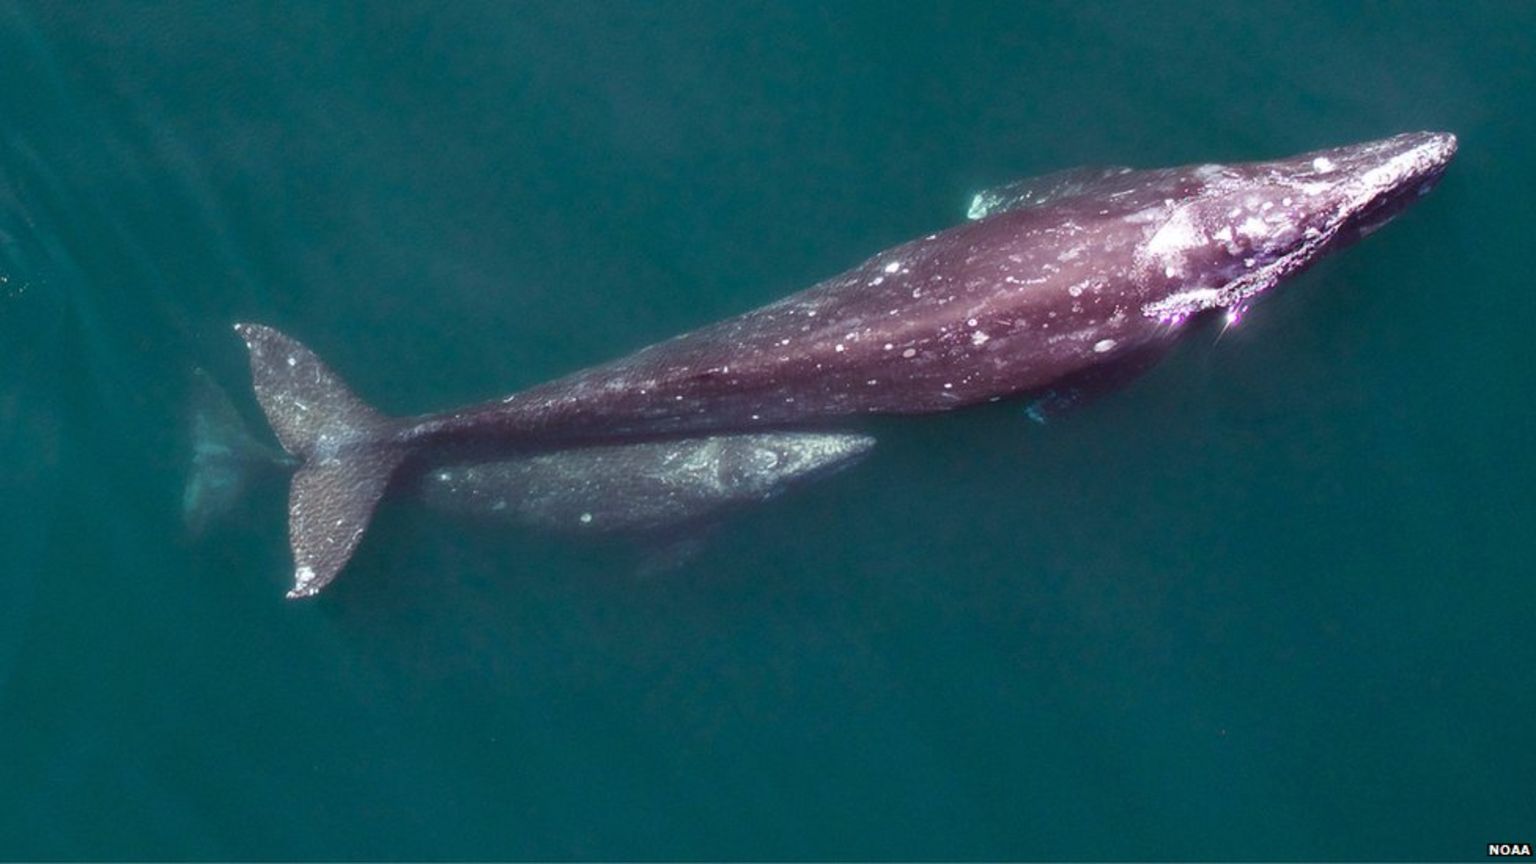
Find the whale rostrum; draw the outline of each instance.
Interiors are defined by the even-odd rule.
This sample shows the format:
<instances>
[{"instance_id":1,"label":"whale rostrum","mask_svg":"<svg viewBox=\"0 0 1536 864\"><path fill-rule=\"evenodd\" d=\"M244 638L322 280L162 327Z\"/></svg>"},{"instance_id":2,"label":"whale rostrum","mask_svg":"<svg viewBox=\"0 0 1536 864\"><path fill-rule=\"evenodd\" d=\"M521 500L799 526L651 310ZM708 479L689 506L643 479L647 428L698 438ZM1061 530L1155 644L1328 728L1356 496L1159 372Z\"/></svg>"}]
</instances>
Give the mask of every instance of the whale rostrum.
<instances>
[{"instance_id":1,"label":"whale rostrum","mask_svg":"<svg viewBox=\"0 0 1536 864\"><path fill-rule=\"evenodd\" d=\"M619 358L487 403L417 417L385 418L363 403L304 345L267 326L236 324L249 349L256 395L285 450L302 461L290 487L289 526L296 568L292 597L313 595L335 577L359 542L376 504L401 465L443 461L434 453L473 452L478 463L494 462L498 453L517 457L654 442L674 448L713 436L820 429L865 415L930 413L1014 397L1117 383L1152 364L1208 313L1236 320L1258 297L1328 252L1368 235L1431 189L1457 150L1456 138L1448 133L1420 132L1263 162L1195 165L1158 170L1078 169L1014 183L978 195L964 223L891 248L805 291Z\"/></svg>"}]
</instances>

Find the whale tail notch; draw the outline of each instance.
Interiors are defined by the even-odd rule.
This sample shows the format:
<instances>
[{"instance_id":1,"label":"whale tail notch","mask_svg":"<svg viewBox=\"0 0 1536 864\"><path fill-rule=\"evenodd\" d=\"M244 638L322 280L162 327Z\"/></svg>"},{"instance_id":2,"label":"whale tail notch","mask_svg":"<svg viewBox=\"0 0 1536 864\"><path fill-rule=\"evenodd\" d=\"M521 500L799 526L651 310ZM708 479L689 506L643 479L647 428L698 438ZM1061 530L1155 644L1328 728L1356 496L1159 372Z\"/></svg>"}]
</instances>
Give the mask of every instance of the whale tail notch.
<instances>
[{"instance_id":1,"label":"whale tail notch","mask_svg":"<svg viewBox=\"0 0 1536 864\"><path fill-rule=\"evenodd\" d=\"M289 532L295 567L294 587L286 594L290 599L313 596L333 580L355 550L394 473L406 456L406 447L392 440L394 421L362 402L322 360L300 342L265 325L242 323L233 326L248 347L255 394L281 446L301 463L291 482L289 504Z\"/></svg>"}]
</instances>

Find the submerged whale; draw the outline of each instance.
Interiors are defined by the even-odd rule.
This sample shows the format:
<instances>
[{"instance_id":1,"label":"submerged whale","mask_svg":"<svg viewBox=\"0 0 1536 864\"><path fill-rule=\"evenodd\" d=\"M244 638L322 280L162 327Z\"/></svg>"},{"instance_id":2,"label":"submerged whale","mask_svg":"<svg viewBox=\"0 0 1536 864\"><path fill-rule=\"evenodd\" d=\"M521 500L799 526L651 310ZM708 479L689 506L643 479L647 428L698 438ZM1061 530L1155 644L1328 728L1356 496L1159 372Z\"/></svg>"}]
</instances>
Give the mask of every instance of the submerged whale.
<instances>
[{"instance_id":1,"label":"submerged whale","mask_svg":"<svg viewBox=\"0 0 1536 864\"><path fill-rule=\"evenodd\" d=\"M772 430L629 442L481 458L467 452L444 454L449 461L418 473L404 488L432 509L521 527L589 536L618 534L648 547L646 566L655 566L658 555L675 560L680 552L697 550L696 534L727 515L776 498L793 488L853 466L870 452L876 440L869 435L847 432ZM183 521L190 535L200 534L209 523L233 510L247 483L292 471L300 463L251 437L234 405L208 374L198 370L193 375L188 423L189 459L183 497Z\"/></svg>"},{"instance_id":2,"label":"submerged whale","mask_svg":"<svg viewBox=\"0 0 1536 864\"><path fill-rule=\"evenodd\" d=\"M451 512L489 517L544 530L657 534L706 523L724 513L773 499L790 488L850 467L873 448L874 438L864 434L800 431L773 431L710 435L595 446L530 454L520 458L446 465L425 473L418 491L429 505Z\"/></svg>"},{"instance_id":3,"label":"submerged whale","mask_svg":"<svg viewBox=\"0 0 1536 864\"><path fill-rule=\"evenodd\" d=\"M1457 150L1454 135L1422 131L1265 162L1197 165L1158 170L1078 169L1015 183L977 196L967 222L883 251L851 270L774 303L492 402L431 415L393 419L373 411L303 344L267 326L235 324L248 347L256 395L285 451L303 461L292 482L288 515L296 578L289 597L312 596L334 578L356 547L381 496L400 466L441 459L444 453L525 454L827 424L863 415L937 412L1004 398L1108 386L1148 367L1207 313L1236 320L1254 299L1327 253L1369 234L1430 190Z\"/></svg>"}]
</instances>

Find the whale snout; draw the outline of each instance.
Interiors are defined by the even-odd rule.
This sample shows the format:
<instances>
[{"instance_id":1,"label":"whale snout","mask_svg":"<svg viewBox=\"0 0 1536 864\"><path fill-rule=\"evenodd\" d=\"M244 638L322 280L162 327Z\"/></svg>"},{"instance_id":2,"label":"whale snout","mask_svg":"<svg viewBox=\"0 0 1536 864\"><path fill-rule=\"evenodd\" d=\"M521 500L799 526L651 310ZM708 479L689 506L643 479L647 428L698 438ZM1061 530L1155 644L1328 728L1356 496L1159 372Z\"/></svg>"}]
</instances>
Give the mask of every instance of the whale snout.
<instances>
[{"instance_id":1,"label":"whale snout","mask_svg":"<svg viewBox=\"0 0 1536 864\"><path fill-rule=\"evenodd\" d=\"M1398 134L1387 138L1309 152L1281 161L1299 175L1310 175L1319 180L1358 178L1385 185L1413 178L1421 178L1442 173L1458 149L1458 140L1454 133L1423 131Z\"/></svg>"},{"instance_id":2,"label":"whale snout","mask_svg":"<svg viewBox=\"0 0 1536 864\"><path fill-rule=\"evenodd\" d=\"M1220 306L1239 316L1245 303L1332 250L1346 246L1381 227L1430 191L1442 176L1459 147L1456 135L1444 132L1411 132L1377 140L1314 151L1283 159L1227 167L1203 165L1188 172L1201 182L1199 194L1179 207L1143 247L1153 285L1166 293L1143 304L1144 313L1160 321L1183 321L1198 311Z\"/></svg>"},{"instance_id":3,"label":"whale snout","mask_svg":"<svg viewBox=\"0 0 1536 864\"><path fill-rule=\"evenodd\" d=\"M1368 144L1358 158L1359 164L1355 170L1359 171L1363 182L1369 186L1382 191L1418 191L1422 184L1438 181L1458 150L1458 140L1454 134L1442 132L1417 132L1395 136L1372 145Z\"/></svg>"},{"instance_id":4,"label":"whale snout","mask_svg":"<svg viewBox=\"0 0 1536 864\"><path fill-rule=\"evenodd\" d=\"M1347 175L1342 188L1346 197L1344 212L1346 219L1338 239L1346 243L1372 233L1394 218L1435 187L1459 148L1455 134L1444 132L1414 132L1340 149L1338 162Z\"/></svg>"}]
</instances>

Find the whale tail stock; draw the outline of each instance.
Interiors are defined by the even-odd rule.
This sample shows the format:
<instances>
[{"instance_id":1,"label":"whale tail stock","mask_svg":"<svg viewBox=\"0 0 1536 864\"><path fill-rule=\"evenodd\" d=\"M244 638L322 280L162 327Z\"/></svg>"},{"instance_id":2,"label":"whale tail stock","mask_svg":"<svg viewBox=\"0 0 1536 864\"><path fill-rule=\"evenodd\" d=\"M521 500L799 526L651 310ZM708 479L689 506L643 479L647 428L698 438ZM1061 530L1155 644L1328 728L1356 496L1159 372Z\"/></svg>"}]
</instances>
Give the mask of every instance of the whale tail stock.
<instances>
[{"instance_id":1,"label":"whale tail stock","mask_svg":"<svg viewBox=\"0 0 1536 864\"><path fill-rule=\"evenodd\" d=\"M301 463L291 482L289 505L289 532L295 567L294 586L287 594L289 599L313 596L334 579L356 548L392 476L407 454L407 446L392 439L395 422L358 399L332 370L302 343L272 328L257 324L241 323L233 327L247 345L256 397L282 447Z\"/></svg>"}]
</instances>

